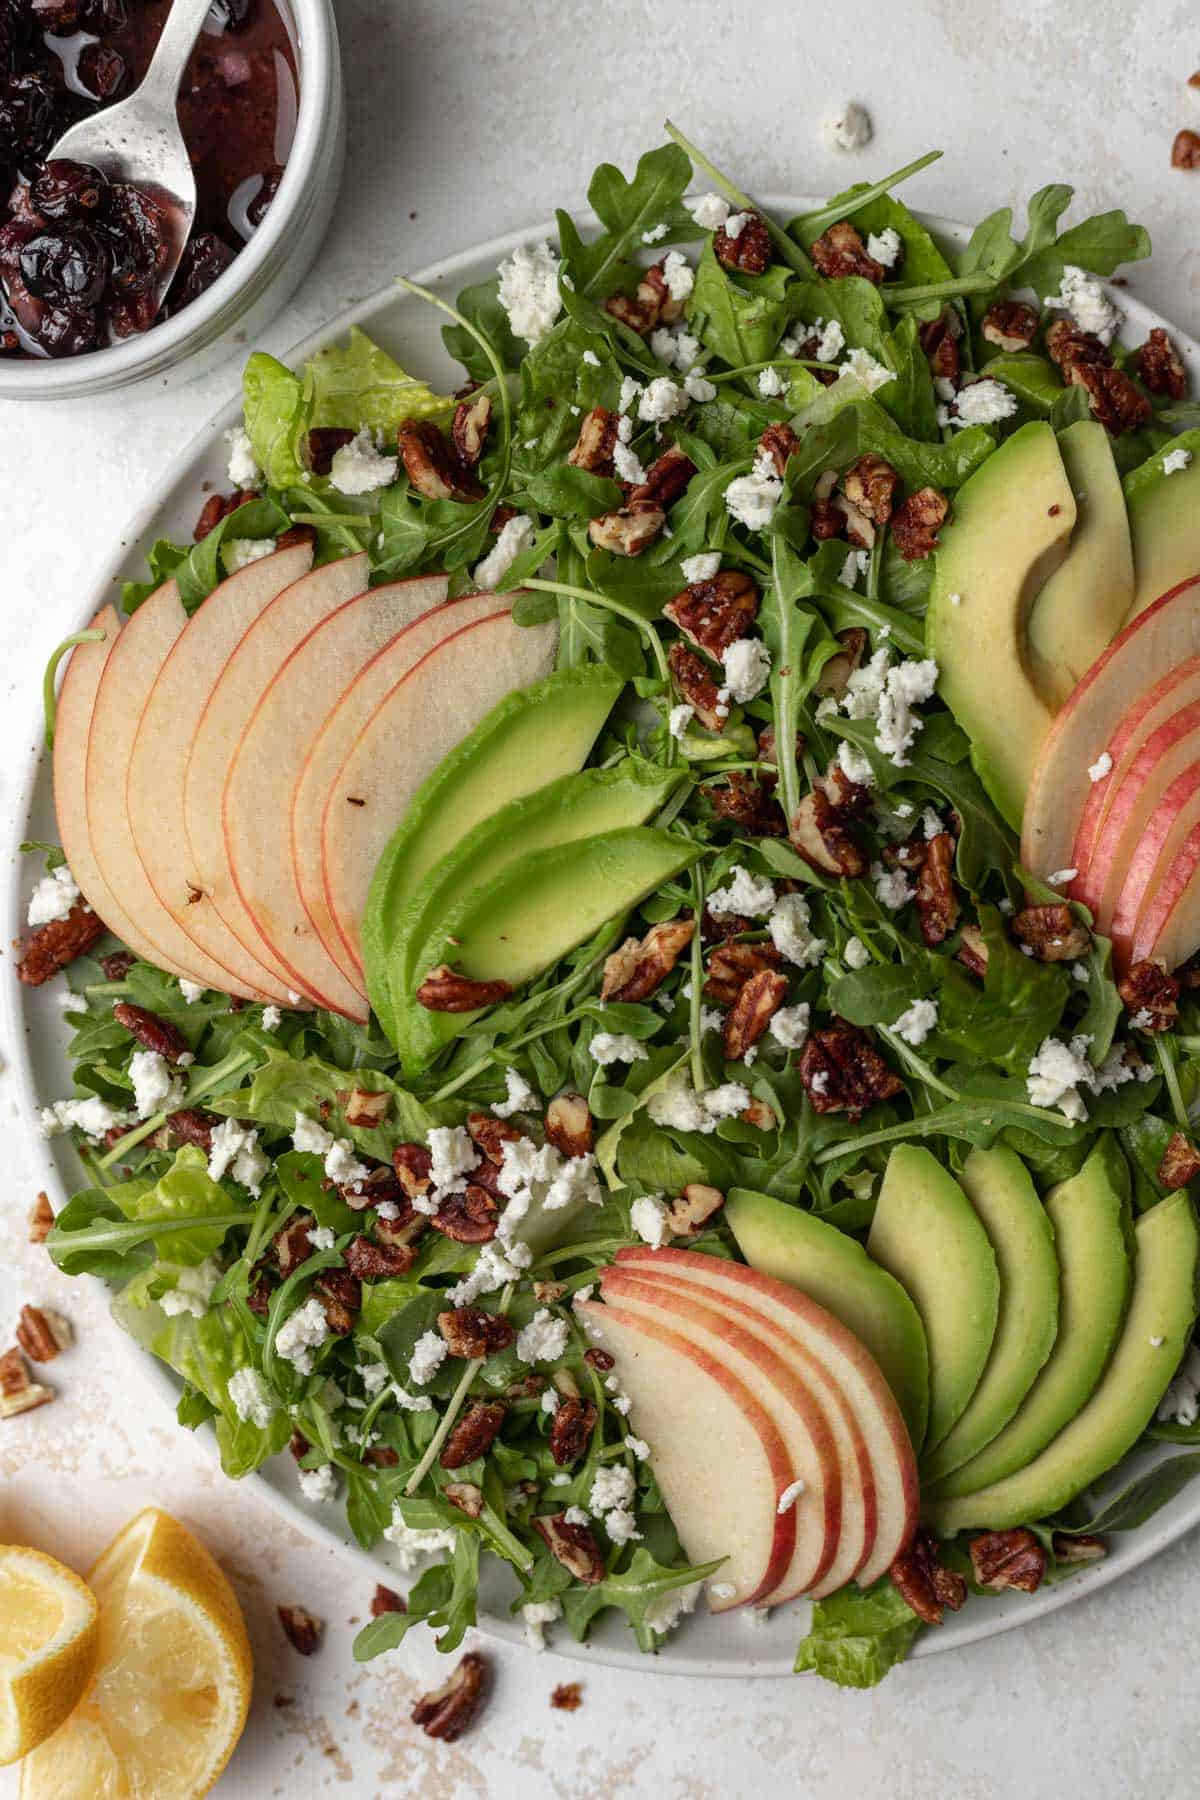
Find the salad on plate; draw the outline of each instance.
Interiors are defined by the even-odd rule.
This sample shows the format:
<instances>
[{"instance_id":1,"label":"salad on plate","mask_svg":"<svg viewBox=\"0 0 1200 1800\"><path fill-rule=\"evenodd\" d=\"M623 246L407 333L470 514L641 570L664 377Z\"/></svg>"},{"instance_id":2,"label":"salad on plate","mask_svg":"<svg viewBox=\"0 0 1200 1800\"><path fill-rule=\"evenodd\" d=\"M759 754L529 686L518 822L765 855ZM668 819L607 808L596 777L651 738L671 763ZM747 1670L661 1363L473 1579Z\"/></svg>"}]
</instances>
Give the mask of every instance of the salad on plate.
<instances>
[{"instance_id":1,"label":"salad on plate","mask_svg":"<svg viewBox=\"0 0 1200 1800\"><path fill-rule=\"evenodd\" d=\"M518 248L457 302L402 284L441 313L462 386L442 394L357 328L298 367L251 355L225 491L207 497L191 544L156 541L146 571L57 651L45 683L60 845L41 845L20 978L61 983L76 1092L45 1103L42 1130L71 1133L86 1175L48 1238L59 1268L111 1282L118 1323L180 1377L179 1424L213 1431L230 1477L291 1451L299 1493L414 1576L406 1608L371 1619L355 1648L370 1659L425 1622L449 1652L474 1621L482 1556L500 1560L532 1641L620 1612L648 1653L702 1601L753 1621L796 1598L797 1668L868 1686L952 1609L1067 1579L1180 1490L1197 1459L1129 1451L1197 1441L1195 1110L1200 1082L1200 426L1183 351L1163 328L1134 343L1114 275L1150 247L1121 211L1064 225L1072 190L1054 184L952 244L924 226L899 193L933 156L796 218L771 217L673 129L629 177L603 164L588 189L596 224Z\"/></svg>"}]
</instances>

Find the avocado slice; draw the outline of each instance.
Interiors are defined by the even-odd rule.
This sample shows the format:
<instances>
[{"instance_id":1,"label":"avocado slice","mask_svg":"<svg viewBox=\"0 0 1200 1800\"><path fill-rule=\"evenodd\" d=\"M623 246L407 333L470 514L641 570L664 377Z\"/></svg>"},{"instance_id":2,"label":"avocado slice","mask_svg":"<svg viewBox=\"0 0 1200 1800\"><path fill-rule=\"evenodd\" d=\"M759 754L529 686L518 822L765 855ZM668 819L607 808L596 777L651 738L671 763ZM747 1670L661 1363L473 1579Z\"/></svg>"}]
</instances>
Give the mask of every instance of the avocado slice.
<instances>
[{"instance_id":1,"label":"avocado slice","mask_svg":"<svg viewBox=\"0 0 1200 1800\"><path fill-rule=\"evenodd\" d=\"M629 761L610 767L566 775L510 803L479 823L426 875L391 928L388 977L393 1017L412 1002L416 966L426 941L454 902L484 879L492 879L517 857L612 830L643 824L658 812L685 775L683 769Z\"/></svg>"},{"instance_id":2,"label":"avocado slice","mask_svg":"<svg viewBox=\"0 0 1200 1800\"><path fill-rule=\"evenodd\" d=\"M919 1446L924 1438L929 1406L928 1358L924 1330L916 1309L901 1285L873 1261L855 1238L795 1206L750 1190L734 1189L727 1196L724 1216L749 1266L794 1286L831 1312L862 1342L874 1358L897 1399L914 1445Z\"/></svg>"},{"instance_id":3,"label":"avocado slice","mask_svg":"<svg viewBox=\"0 0 1200 1800\"><path fill-rule=\"evenodd\" d=\"M519 856L493 879L481 882L445 913L435 934L426 943L417 966L418 979L443 962L473 981L504 980L515 988L526 983L705 854L703 847L662 831L641 827L611 832ZM413 1000L397 1016L397 1049L407 1073L422 1070L478 1013L433 1012Z\"/></svg>"},{"instance_id":4,"label":"avocado slice","mask_svg":"<svg viewBox=\"0 0 1200 1800\"><path fill-rule=\"evenodd\" d=\"M995 1254L983 1225L962 1188L927 1149L903 1143L891 1151L867 1244L868 1255L901 1283L914 1304L924 1327L929 1359L929 1414L925 1443L927 1453L941 1443L967 1407L987 1363L998 1323L1000 1283Z\"/></svg>"},{"instance_id":5,"label":"avocado slice","mask_svg":"<svg viewBox=\"0 0 1200 1800\"><path fill-rule=\"evenodd\" d=\"M438 766L419 789L380 858L368 896L360 933L370 1003L386 1032L395 1039L387 970L391 934L406 904L424 877L473 827L511 799L524 795L582 766L625 682L599 666L559 672L503 699Z\"/></svg>"},{"instance_id":6,"label":"avocado slice","mask_svg":"<svg viewBox=\"0 0 1200 1800\"><path fill-rule=\"evenodd\" d=\"M1036 420L1020 428L996 450L956 494L953 521L941 531L927 613L926 634L929 653L940 666L939 692L971 739L971 761L998 810L1015 829L1019 827L1024 797L1036 756L1053 716L1031 680L1026 632L1031 607L1046 581L1066 558L1076 518L1076 504L1052 428Z\"/></svg>"},{"instance_id":7,"label":"avocado slice","mask_svg":"<svg viewBox=\"0 0 1200 1800\"><path fill-rule=\"evenodd\" d=\"M1133 552L1125 500L1107 429L1098 422L1089 420L1075 423L1059 435L1058 445L1076 502L1077 520L1066 561L1048 580L1033 603L1028 628L1032 676L1040 695L1057 712L1086 672L1119 631L1132 603L1134 588Z\"/></svg>"},{"instance_id":8,"label":"avocado slice","mask_svg":"<svg viewBox=\"0 0 1200 1800\"><path fill-rule=\"evenodd\" d=\"M1135 591L1129 617L1133 617L1166 593L1200 573L1200 428L1182 433L1126 476L1124 490L1133 545L1135 577ZM1180 449L1189 453L1192 460L1186 468L1164 475L1163 460Z\"/></svg>"},{"instance_id":9,"label":"avocado slice","mask_svg":"<svg viewBox=\"0 0 1200 1800\"><path fill-rule=\"evenodd\" d=\"M930 1489L931 1499L955 1499L1000 1481L1029 1464L1086 1403L1099 1382L1120 1333L1132 1281L1129 1177L1125 1161L1111 1138L1103 1138L1076 1175L1052 1188L1045 1198L1045 1210L1054 1234L1060 1281L1057 1334L1050 1355L1014 1417L980 1452Z\"/></svg>"},{"instance_id":10,"label":"avocado slice","mask_svg":"<svg viewBox=\"0 0 1200 1800\"><path fill-rule=\"evenodd\" d=\"M978 1385L960 1419L922 1466L923 1481L931 1483L957 1468L997 1435L1015 1414L1051 1352L1058 1329L1059 1273L1052 1227L1026 1168L1011 1149L973 1149L962 1170L960 1182L984 1227L996 1255L1000 1274L1000 1308L992 1350Z\"/></svg>"},{"instance_id":11,"label":"avocado slice","mask_svg":"<svg viewBox=\"0 0 1200 1800\"><path fill-rule=\"evenodd\" d=\"M1124 1327L1106 1372L1080 1411L1034 1460L1005 1479L959 1499L932 1501L925 1510L925 1521L940 1535L951 1535L967 1527L1003 1529L1041 1519L1060 1510L1122 1458L1151 1421L1188 1344L1197 1314L1197 1261L1200 1239L1193 1203L1186 1190L1178 1190L1143 1214L1135 1226L1135 1260L1132 1296Z\"/></svg>"}]
</instances>

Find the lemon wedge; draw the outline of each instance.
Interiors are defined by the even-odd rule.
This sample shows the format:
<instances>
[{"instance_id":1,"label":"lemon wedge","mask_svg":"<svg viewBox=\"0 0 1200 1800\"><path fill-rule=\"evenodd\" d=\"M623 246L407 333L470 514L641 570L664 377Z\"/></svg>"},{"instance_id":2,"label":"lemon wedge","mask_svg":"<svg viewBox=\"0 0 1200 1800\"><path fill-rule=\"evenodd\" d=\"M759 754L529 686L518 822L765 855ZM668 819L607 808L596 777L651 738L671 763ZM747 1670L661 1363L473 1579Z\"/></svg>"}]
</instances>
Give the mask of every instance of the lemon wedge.
<instances>
[{"instance_id":1,"label":"lemon wedge","mask_svg":"<svg viewBox=\"0 0 1200 1800\"><path fill-rule=\"evenodd\" d=\"M22 1771L21 1800L196 1800L211 1789L227 1763L244 1726L252 1684L252 1659L244 1622L231 1586L209 1552L182 1524L153 1507L136 1516L103 1553L88 1577L99 1604L99 1645L94 1677L70 1718L26 1758Z\"/></svg>"},{"instance_id":2,"label":"lemon wedge","mask_svg":"<svg viewBox=\"0 0 1200 1800\"><path fill-rule=\"evenodd\" d=\"M0 1545L0 1765L12 1763L54 1733L76 1705L91 1675L99 1641L98 1606L92 1591L78 1575L51 1557L34 1549Z\"/></svg>"}]
</instances>

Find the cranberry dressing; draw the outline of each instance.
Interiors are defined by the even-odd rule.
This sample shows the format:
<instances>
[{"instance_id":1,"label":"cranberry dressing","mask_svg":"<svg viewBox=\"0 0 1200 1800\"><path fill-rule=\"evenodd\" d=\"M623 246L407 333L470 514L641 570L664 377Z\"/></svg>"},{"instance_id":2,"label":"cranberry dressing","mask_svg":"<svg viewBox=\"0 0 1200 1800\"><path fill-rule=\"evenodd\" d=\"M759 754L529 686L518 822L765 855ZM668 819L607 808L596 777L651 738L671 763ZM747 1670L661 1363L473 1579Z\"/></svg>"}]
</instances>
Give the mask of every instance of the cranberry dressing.
<instances>
[{"instance_id":1,"label":"cranberry dressing","mask_svg":"<svg viewBox=\"0 0 1200 1800\"><path fill-rule=\"evenodd\" d=\"M78 163L42 159L67 126L133 91L146 73L171 0L0 0L0 355L30 358L79 354L147 329L154 321L155 278L171 236L172 218L161 198L146 188L109 182ZM159 317L173 316L211 285L254 233L273 199L293 142L298 106L297 64L291 22L272 0L215 0L181 82L178 113L197 181L197 213L188 245Z\"/></svg>"}]
</instances>

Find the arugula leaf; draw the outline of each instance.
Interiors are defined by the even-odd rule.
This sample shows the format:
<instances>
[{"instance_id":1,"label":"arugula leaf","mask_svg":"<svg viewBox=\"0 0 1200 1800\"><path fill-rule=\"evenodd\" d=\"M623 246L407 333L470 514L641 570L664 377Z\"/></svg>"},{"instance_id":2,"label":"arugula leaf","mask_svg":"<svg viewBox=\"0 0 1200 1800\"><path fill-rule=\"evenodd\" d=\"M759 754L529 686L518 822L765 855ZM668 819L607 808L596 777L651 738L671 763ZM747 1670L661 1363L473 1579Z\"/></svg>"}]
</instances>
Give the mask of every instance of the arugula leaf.
<instances>
[{"instance_id":1,"label":"arugula leaf","mask_svg":"<svg viewBox=\"0 0 1200 1800\"><path fill-rule=\"evenodd\" d=\"M892 1667L906 1658L919 1631L921 1623L886 1575L864 1593L852 1586L814 1604L809 1632L799 1645L794 1666L796 1672L815 1672L838 1685L859 1688L876 1686Z\"/></svg>"},{"instance_id":2,"label":"arugula leaf","mask_svg":"<svg viewBox=\"0 0 1200 1800\"><path fill-rule=\"evenodd\" d=\"M1066 1535L1104 1535L1137 1529L1200 1475L1200 1452L1165 1459L1138 1476L1114 1496L1089 1511L1085 1500L1077 1501L1061 1519L1052 1521L1054 1531ZM1161 1429L1151 1426L1150 1436L1166 1435Z\"/></svg>"},{"instance_id":3,"label":"arugula leaf","mask_svg":"<svg viewBox=\"0 0 1200 1800\"><path fill-rule=\"evenodd\" d=\"M718 261L710 239L700 257L689 307L689 326L705 345L733 369L769 360L777 348L791 310L787 286L792 280L791 270L775 264L761 276L733 278Z\"/></svg>"},{"instance_id":4,"label":"arugula leaf","mask_svg":"<svg viewBox=\"0 0 1200 1800\"><path fill-rule=\"evenodd\" d=\"M649 1549L643 1546L635 1549L628 1570L619 1574L610 1572L601 1583L588 1587L576 1584L562 1595L564 1619L575 1637L582 1642L595 1615L610 1606L623 1611L637 1634L642 1649L653 1649L656 1634L646 1617L666 1594L705 1580L719 1570L723 1559L678 1569L664 1567L657 1562Z\"/></svg>"},{"instance_id":5,"label":"arugula leaf","mask_svg":"<svg viewBox=\"0 0 1200 1800\"><path fill-rule=\"evenodd\" d=\"M568 213L557 213L561 254L580 295L605 297L616 285L622 266L644 243L644 233L663 223L696 236L696 228L681 204L692 177L691 161L675 143L668 143L642 155L630 181L614 165L606 163L597 168L588 187L588 202L606 229L595 239L585 245Z\"/></svg>"},{"instance_id":6,"label":"arugula leaf","mask_svg":"<svg viewBox=\"0 0 1200 1800\"><path fill-rule=\"evenodd\" d=\"M352 1076L315 1056L300 1058L273 1047L248 1087L210 1101L211 1109L228 1117L244 1118L292 1133L298 1113L320 1120L335 1136L348 1136L359 1150L380 1161L390 1161L393 1148L402 1141L425 1140L436 1120L422 1103L390 1077L374 1069L357 1068ZM374 1093L388 1092L393 1102L383 1120L376 1126L352 1126L346 1121L345 1108L355 1087Z\"/></svg>"},{"instance_id":7,"label":"arugula leaf","mask_svg":"<svg viewBox=\"0 0 1200 1800\"><path fill-rule=\"evenodd\" d=\"M226 573L221 554L225 542L240 538L257 539L275 537L288 528L292 519L274 499L267 496L245 502L222 520L198 543L189 547L176 545L165 539L157 540L147 555L152 579L144 582L124 582L122 588L122 608L130 615L167 579L175 578L185 610L190 614L210 595Z\"/></svg>"},{"instance_id":8,"label":"arugula leaf","mask_svg":"<svg viewBox=\"0 0 1200 1800\"><path fill-rule=\"evenodd\" d=\"M1054 1032L1071 991L1070 979L1060 967L1025 957L1007 935L1001 914L991 906L979 904L979 917L989 957L982 989L954 959L944 957L934 958L940 974L938 1030L933 1042L939 1055L977 1057L1023 1076L1043 1039Z\"/></svg>"},{"instance_id":9,"label":"arugula leaf","mask_svg":"<svg viewBox=\"0 0 1200 1800\"><path fill-rule=\"evenodd\" d=\"M511 372L520 369L527 347L512 334L507 312L499 301L499 280L494 277L487 281L464 288L457 296L456 307L491 343L503 367ZM494 375L491 363L474 336L460 325L453 324L442 328L442 339L448 354L464 367L470 377L480 382L488 382Z\"/></svg>"},{"instance_id":10,"label":"arugula leaf","mask_svg":"<svg viewBox=\"0 0 1200 1800\"><path fill-rule=\"evenodd\" d=\"M959 274L977 273L989 276L997 288L1029 286L1044 300L1060 291L1064 267L1069 263L1102 275L1111 275L1124 263L1142 259L1150 254L1150 239L1143 227L1131 225L1123 211L1116 210L1093 217L1057 236L1058 221L1073 197L1073 189L1054 183L1036 192L1028 204L1026 237L1019 243L1011 236L1012 209L1002 208L980 222L958 261Z\"/></svg>"}]
</instances>

